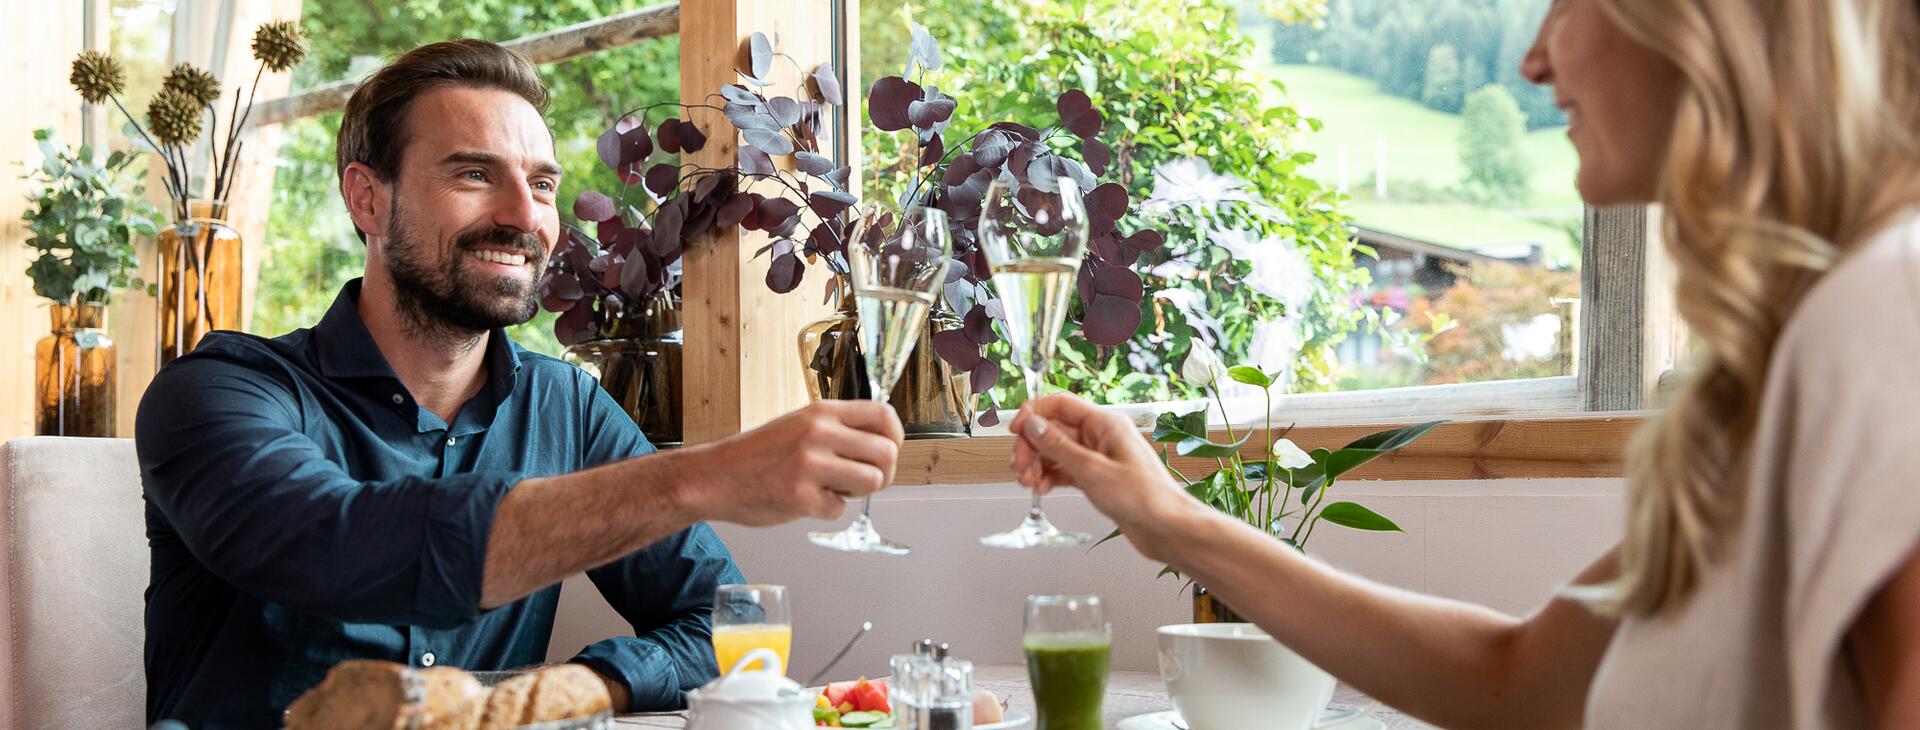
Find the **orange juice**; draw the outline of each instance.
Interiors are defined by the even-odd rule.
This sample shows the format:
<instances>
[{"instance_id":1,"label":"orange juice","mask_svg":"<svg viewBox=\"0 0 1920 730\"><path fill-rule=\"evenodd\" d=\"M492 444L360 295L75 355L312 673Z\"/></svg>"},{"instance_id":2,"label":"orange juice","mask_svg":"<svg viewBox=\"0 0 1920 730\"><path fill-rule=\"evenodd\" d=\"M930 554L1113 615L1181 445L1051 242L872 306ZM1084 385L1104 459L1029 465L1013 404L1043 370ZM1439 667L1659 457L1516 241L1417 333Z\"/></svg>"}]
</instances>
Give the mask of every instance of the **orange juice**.
<instances>
[{"instance_id":1,"label":"orange juice","mask_svg":"<svg viewBox=\"0 0 1920 730\"><path fill-rule=\"evenodd\" d=\"M723 674L732 671L734 664L754 648L766 648L772 650L780 657L783 673L787 666L792 640L792 626L768 624L745 624L713 627L712 638L719 669ZM764 669L763 662L757 661L747 664L746 669Z\"/></svg>"}]
</instances>

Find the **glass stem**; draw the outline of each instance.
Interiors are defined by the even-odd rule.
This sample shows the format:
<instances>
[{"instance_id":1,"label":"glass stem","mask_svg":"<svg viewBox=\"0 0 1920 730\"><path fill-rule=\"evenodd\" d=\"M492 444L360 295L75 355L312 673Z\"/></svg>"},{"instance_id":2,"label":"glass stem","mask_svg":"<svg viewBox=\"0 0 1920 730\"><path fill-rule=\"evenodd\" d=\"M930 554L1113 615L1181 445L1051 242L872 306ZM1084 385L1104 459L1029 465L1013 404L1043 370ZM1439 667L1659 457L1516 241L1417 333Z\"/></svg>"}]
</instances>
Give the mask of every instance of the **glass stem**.
<instances>
[{"instance_id":1,"label":"glass stem","mask_svg":"<svg viewBox=\"0 0 1920 730\"><path fill-rule=\"evenodd\" d=\"M868 379L870 390L870 399L886 405L890 401L889 392L891 388L883 388L875 367L879 364L875 359L868 359L867 363ZM862 498L861 518L865 519L870 516L872 497L870 493Z\"/></svg>"},{"instance_id":2,"label":"glass stem","mask_svg":"<svg viewBox=\"0 0 1920 730\"><path fill-rule=\"evenodd\" d=\"M1032 403L1041 397L1042 389L1042 374L1045 369L1037 370L1029 367L1023 366L1025 386L1027 393L1027 403ZM1032 496L1029 519L1037 522L1045 517L1041 506L1042 494L1036 490Z\"/></svg>"}]
</instances>

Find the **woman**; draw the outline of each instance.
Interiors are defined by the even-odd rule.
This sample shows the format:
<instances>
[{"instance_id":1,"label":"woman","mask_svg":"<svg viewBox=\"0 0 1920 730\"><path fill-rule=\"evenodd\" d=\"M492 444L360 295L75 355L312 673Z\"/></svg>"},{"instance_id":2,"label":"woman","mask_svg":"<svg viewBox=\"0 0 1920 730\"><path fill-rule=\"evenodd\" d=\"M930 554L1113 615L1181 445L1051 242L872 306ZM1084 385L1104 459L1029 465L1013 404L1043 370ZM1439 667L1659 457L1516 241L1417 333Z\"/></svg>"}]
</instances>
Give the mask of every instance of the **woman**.
<instances>
[{"instance_id":1,"label":"woman","mask_svg":"<svg viewBox=\"0 0 1920 730\"><path fill-rule=\"evenodd\" d=\"M1038 399L1016 419L1015 472L1028 487L1077 484L1144 554L1194 577L1299 653L1369 694L1414 715L1448 726L1744 727L1920 727L1920 428L1920 387L1910 367L1920 355L1920 13L1913 0L1558 0L1521 68L1534 83L1553 84L1581 162L1577 187L1592 205L1658 202L1664 210L1664 242L1677 262L1679 309L1703 347L1688 381L1637 443L1630 462L1628 528L1621 543L1574 580L1578 587L1524 619L1380 586L1329 569L1190 498L1165 476L1152 451L1127 422L1067 396Z\"/></svg>"}]
</instances>

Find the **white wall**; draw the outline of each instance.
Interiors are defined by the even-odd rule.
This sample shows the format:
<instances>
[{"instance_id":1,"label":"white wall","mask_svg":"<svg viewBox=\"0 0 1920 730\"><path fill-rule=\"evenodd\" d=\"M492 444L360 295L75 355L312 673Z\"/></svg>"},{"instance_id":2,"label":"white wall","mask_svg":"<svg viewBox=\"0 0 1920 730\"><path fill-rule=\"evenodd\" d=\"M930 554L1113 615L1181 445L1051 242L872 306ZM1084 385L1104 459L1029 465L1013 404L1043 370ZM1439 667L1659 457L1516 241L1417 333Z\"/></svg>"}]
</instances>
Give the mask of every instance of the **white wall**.
<instances>
[{"instance_id":1,"label":"white wall","mask_svg":"<svg viewBox=\"0 0 1920 730\"><path fill-rule=\"evenodd\" d=\"M1158 569L1119 539L1095 549L1004 551L979 546L977 536L1014 526L1025 513L1026 494L1012 486L948 486L893 489L875 499L873 516L882 533L916 548L910 557L847 555L808 545L803 533L839 525L812 521L764 530L717 526L751 581L788 585L795 605L794 676L804 679L822 666L864 619L876 627L833 673L833 679L885 675L887 658L922 637L951 642L957 655L980 662L1017 664L1023 598L1032 593L1098 593L1107 599L1115 635L1114 665L1122 669L1155 671L1154 626L1190 620L1190 600L1178 580L1153 578ZM1616 540L1622 528L1623 482L1614 479L1457 482L1349 482L1336 487L1341 497L1364 503L1399 523L1407 533L1359 533L1328 524L1316 532L1312 552L1334 564L1386 583L1484 604L1513 613L1527 613ZM582 577L575 576L564 590L551 650L554 659L568 657L586 643L629 630ZM1113 527L1076 493L1060 492L1047 498L1048 512L1060 526L1103 535Z\"/></svg>"}]
</instances>

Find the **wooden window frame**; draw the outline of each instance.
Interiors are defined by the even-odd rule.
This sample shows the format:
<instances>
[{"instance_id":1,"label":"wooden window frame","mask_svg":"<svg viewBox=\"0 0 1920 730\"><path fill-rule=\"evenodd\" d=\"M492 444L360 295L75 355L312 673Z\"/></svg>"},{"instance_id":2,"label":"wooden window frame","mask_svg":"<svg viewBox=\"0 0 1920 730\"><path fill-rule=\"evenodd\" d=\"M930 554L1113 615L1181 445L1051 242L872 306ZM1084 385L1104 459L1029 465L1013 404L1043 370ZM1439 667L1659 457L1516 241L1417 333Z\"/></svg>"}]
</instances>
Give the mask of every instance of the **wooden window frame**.
<instances>
[{"instance_id":1,"label":"wooden window frame","mask_svg":"<svg viewBox=\"0 0 1920 730\"><path fill-rule=\"evenodd\" d=\"M1621 476L1625 445L1643 419L1659 376L1671 369L1677 336L1663 261L1654 243L1656 211L1632 207L1586 209L1583 224L1581 335L1575 375L1528 380L1282 396L1275 400L1274 417L1294 427L1289 437L1306 448L1339 446L1354 437L1398 423L1445 418L1455 419L1410 448L1369 465L1356 478L1429 480ZM686 345L684 392L688 444L716 440L753 427L806 402L795 357L798 327L827 313L805 294L773 295L761 284L751 256L762 234L735 229L688 248L683 299ZM815 11L795 8L790 0L681 0L506 42L537 63L550 63L676 33L682 36L682 100L698 103L710 89L733 81L739 42L754 31L765 32L804 67L830 59L846 78L846 89L859 90L858 0L797 0ZM913 441L901 449L900 485L1008 483L1012 440L1001 427L969 439ZM264 126L342 108L355 83L345 80L260 104L256 114ZM837 112L831 149L857 172L862 95L856 91ZM716 166L730 164L739 140L716 134L694 161ZM1144 428L1158 410L1182 407L1181 403L1114 406ZM1262 420L1259 406L1243 399L1228 410L1236 423Z\"/></svg>"}]
</instances>

